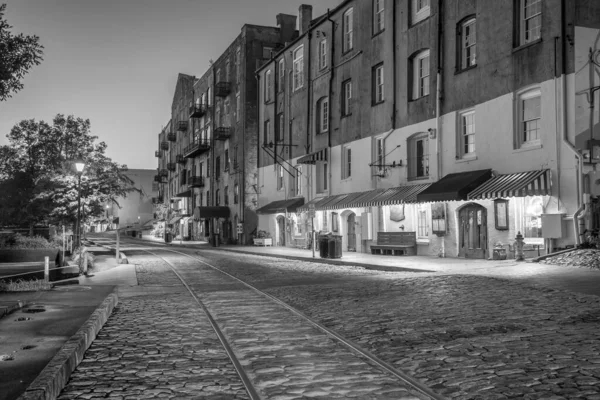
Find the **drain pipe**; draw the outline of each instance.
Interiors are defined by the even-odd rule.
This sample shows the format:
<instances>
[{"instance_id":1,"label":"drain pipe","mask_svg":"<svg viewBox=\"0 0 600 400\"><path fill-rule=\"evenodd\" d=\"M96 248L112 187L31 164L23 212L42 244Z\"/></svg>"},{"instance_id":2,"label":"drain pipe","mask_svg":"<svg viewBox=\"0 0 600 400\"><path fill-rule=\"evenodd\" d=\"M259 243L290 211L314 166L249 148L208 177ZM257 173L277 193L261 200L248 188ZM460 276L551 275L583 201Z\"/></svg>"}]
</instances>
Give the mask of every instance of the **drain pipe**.
<instances>
[{"instance_id":1,"label":"drain pipe","mask_svg":"<svg viewBox=\"0 0 600 400\"><path fill-rule=\"evenodd\" d=\"M443 54L442 49L442 37L443 33L442 18L442 0L438 0L438 24L437 47L437 65L436 88L436 145L437 167L437 180L441 179L443 171L442 164L442 156L441 149L442 145L441 138L441 112L442 90L442 77L443 65L442 58Z\"/></svg>"}]
</instances>

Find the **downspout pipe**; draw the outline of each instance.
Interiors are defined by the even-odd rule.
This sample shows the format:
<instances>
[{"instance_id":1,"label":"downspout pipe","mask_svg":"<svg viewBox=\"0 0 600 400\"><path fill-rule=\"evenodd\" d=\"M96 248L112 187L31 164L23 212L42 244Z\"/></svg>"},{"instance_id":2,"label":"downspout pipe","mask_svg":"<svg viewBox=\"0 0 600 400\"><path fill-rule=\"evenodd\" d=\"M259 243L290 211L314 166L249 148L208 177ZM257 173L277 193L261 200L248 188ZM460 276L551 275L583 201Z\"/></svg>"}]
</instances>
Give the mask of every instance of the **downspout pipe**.
<instances>
[{"instance_id":1,"label":"downspout pipe","mask_svg":"<svg viewBox=\"0 0 600 400\"><path fill-rule=\"evenodd\" d=\"M442 86L443 72L443 14L443 4L442 0L438 0L438 19L437 52L437 65L436 88L436 145L437 167L437 180L441 179L443 172L441 146L442 148L441 135L442 131L441 118Z\"/></svg>"},{"instance_id":2,"label":"downspout pipe","mask_svg":"<svg viewBox=\"0 0 600 400\"><path fill-rule=\"evenodd\" d=\"M312 87L311 76L311 68L310 64L311 56L311 43L312 33L309 29L307 36L307 55L306 60L308 61L304 64L307 66L307 101L306 124L306 150L307 154L312 151L311 124L311 111L312 107L311 96ZM310 187L311 196L312 194L312 186L313 182L311 182ZM317 181L315 178L315 182Z\"/></svg>"},{"instance_id":3,"label":"downspout pipe","mask_svg":"<svg viewBox=\"0 0 600 400\"><path fill-rule=\"evenodd\" d=\"M561 75L562 107L561 111L562 119L562 141L573 154L577 161L577 173L576 177L577 187L577 203L578 207L573 216L573 227L576 245L579 246L581 242L579 227L579 220L585 216L581 213L585 210L585 204L583 201L583 157L576 148L569 140L568 135L567 106L568 101L566 87L567 48L566 39L566 0L561 0Z\"/></svg>"},{"instance_id":4,"label":"downspout pipe","mask_svg":"<svg viewBox=\"0 0 600 400\"><path fill-rule=\"evenodd\" d=\"M397 31L396 24L397 26L396 5L397 1L392 1L392 65L394 66L392 69L392 85L393 89L392 93L393 99L392 104L391 127L392 131L396 129L396 125L397 95L398 90L397 85L397 70L396 66L397 56L396 42Z\"/></svg>"},{"instance_id":5,"label":"downspout pipe","mask_svg":"<svg viewBox=\"0 0 600 400\"><path fill-rule=\"evenodd\" d=\"M328 94L328 105L329 109L328 114L328 146L329 158L331 158L332 137L331 133L333 128L332 125L332 107L331 107L333 95L334 73L335 69L334 64L335 40L335 25L334 21L330 17L330 11L328 8L327 13L327 19L330 23L331 27L331 37L330 66L329 68L330 72ZM332 183L333 179L332 168L328 168L328 192L330 196L332 193ZM312 87L312 81L311 84Z\"/></svg>"}]
</instances>

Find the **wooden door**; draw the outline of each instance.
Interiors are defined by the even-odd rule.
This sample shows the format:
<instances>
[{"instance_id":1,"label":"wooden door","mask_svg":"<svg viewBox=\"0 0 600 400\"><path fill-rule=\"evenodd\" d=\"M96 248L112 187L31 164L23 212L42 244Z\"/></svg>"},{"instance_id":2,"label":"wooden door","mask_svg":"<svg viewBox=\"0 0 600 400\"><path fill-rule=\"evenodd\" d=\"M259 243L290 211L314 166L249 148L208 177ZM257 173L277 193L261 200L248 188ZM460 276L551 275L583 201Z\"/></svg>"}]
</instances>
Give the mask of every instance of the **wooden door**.
<instances>
[{"instance_id":1,"label":"wooden door","mask_svg":"<svg viewBox=\"0 0 600 400\"><path fill-rule=\"evenodd\" d=\"M347 235L348 251L356 251L356 233L355 214L353 213L348 216L347 221Z\"/></svg>"},{"instance_id":2,"label":"wooden door","mask_svg":"<svg viewBox=\"0 0 600 400\"><path fill-rule=\"evenodd\" d=\"M487 212L485 208L476 204L471 204L466 206L459 211L459 257L485 259L487 247Z\"/></svg>"},{"instance_id":3,"label":"wooden door","mask_svg":"<svg viewBox=\"0 0 600 400\"><path fill-rule=\"evenodd\" d=\"M277 218L278 230L279 239L277 245L281 246L285 246L285 218L281 216Z\"/></svg>"}]
</instances>

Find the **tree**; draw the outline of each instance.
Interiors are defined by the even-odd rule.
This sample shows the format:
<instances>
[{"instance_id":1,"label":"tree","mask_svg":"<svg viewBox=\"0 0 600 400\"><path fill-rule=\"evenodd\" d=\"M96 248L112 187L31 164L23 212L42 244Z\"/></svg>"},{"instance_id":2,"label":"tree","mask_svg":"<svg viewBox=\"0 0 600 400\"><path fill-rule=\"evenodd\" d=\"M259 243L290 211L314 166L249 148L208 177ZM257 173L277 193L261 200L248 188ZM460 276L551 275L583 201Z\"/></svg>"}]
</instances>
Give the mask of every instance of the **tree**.
<instances>
[{"instance_id":1,"label":"tree","mask_svg":"<svg viewBox=\"0 0 600 400\"><path fill-rule=\"evenodd\" d=\"M39 44L39 37L20 34L12 35L9 30L12 28L4 18L4 13L6 8L6 4L0 4L0 101L4 101L23 88L21 81L24 77L34 65L39 65L43 59L43 46Z\"/></svg>"},{"instance_id":2,"label":"tree","mask_svg":"<svg viewBox=\"0 0 600 400\"><path fill-rule=\"evenodd\" d=\"M77 217L78 187L78 176L74 169L74 160L81 157L87 164L81 180L82 213L88 220L102 215L103 205L138 189L133 187L133 181L125 175L127 167L114 162L105 155L107 145L103 142L96 143L97 137L90 134L90 121L58 114L51 125L43 121L25 120L14 126L8 136L9 145L0 147L0 215L6 223L28 226L32 229L35 224L46 223L71 225L75 223Z\"/></svg>"}]
</instances>

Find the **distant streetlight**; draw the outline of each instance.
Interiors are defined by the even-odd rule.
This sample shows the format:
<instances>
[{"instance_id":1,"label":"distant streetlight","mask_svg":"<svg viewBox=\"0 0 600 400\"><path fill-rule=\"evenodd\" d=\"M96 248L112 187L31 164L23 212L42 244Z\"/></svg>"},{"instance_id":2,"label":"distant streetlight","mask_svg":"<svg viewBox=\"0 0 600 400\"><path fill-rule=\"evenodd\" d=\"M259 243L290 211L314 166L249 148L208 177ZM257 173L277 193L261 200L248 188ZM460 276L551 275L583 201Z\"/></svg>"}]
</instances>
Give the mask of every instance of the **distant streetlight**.
<instances>
[{"instance_id":1,"label":"distant streetlight","mask_svg":"<svg viewBox=\"0 0 600 400\"><path fill-rule=\"evenodd\" d=\"M77 213L76 234L76 246L80 248L81 240L81 226L80 228L81 222L81 179L85 166L85 162L81 160L77 160L74 162L78 176L78 209Z\"/></svg>"}]
</instances>

